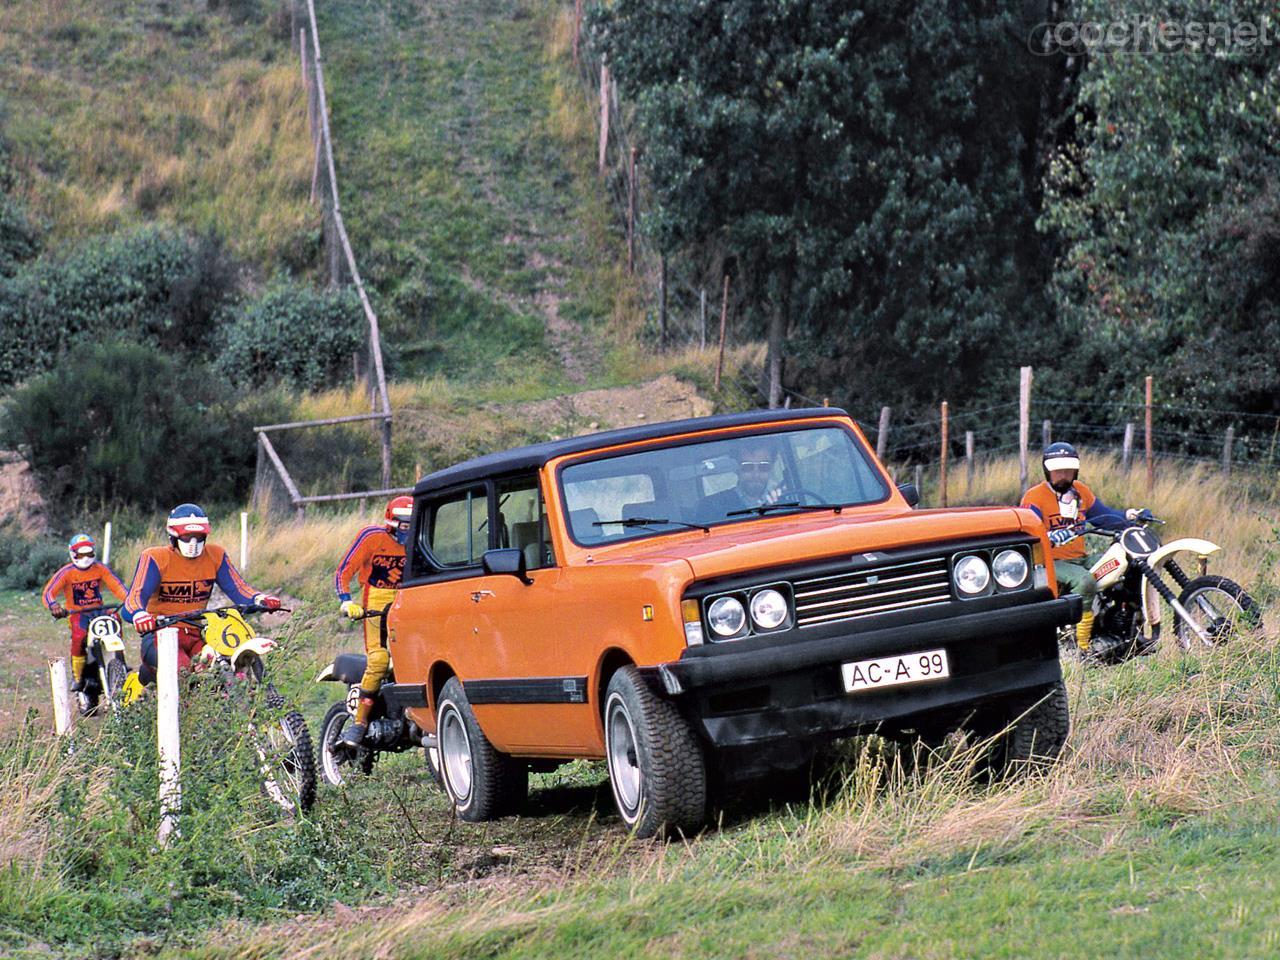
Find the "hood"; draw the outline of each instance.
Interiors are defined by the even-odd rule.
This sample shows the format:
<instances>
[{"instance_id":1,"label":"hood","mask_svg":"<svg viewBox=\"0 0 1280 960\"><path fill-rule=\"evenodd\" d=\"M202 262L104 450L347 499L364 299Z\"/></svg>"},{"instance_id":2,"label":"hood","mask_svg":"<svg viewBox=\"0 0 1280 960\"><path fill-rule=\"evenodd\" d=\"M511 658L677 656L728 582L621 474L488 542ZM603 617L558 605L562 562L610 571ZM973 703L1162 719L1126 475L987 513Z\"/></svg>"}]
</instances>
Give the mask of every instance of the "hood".
<instances>
[{"instance_id":1,"label":"hood","mask_svg":"<svg viewBox=\"0 0 1280 960\"><path fill-rule=\"evenodd\" d=\"M709 535L696 531L655 538L659 542L619 545L618 552L607 556L596 552L595 563L623 562L627 563L683 560L691 566L697 580L725 576L755 569L820 559L847 553L855 554L951 540L1021 532L1024 528L1018 511L1011 507L923 510L898 510L835 516L828 511L757 520L714 529Z\"/></svg>"}]
</instances>

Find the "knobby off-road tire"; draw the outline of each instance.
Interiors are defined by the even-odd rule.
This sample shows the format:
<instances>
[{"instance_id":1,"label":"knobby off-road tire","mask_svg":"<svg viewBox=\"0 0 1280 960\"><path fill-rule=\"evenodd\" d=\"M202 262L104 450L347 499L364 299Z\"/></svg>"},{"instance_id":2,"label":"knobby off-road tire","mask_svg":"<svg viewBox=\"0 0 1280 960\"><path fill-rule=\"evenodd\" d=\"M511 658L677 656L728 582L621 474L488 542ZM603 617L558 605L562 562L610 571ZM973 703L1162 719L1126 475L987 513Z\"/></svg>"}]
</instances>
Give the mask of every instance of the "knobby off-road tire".
<instances>
[{"instance_id":1,"label":"knobby off-road tire","mask_svg":"<svg viewBox=\"0 0 1280 960\"><path fill-rule=\"evenodd\" d=\"M989 762L990 772L997 778L1014 777L1050 765L1057 760L1067 739L1070 727L1068 695L1064 683L1059 681L1029 693L1009 699L994 718L999 725L990 732L998 734Z\"/></svg>"},{"instance_id":2,"label":"knobby off-road tire","mask_svg":"<svg viewBox=\"0 0 1280 960\"><path fill-rule=\"evenodd\" d=\"M1205 575L1191 580L1179 595L1179 603L1196 617L1212 638L1215 645L1227 642L1234 636L1251 634L1261 630L1263 626L1261 610L1251 596L1234 581L1221 576ZM1184 650L1200 643L1199 638L1181 617L1176 617L1176 636ZM1199 607L1197 597L1207 599L1225 619L1214 624L1208 614Z\"/></svg>"},{"instance_id":3,"label":"knobby off-road tire","mask_svg":"<svg viewBox=\"0 0 1280 960\"><path fill-rule=\"evenodd\" d=\"M277 721L270 721L265 731L259 731L262 742L259 748L260 757L264 765L263 776L263 789L268 798L288 814L308 811L313 805L316 794L316 766L312 742L303 715L297 711L291 711Z\"/></svg>"},{"instance_id":4,"label":"knobby off-road tire","mask_svg":"<svg viewBox=\"0 0 1280 960\"><path fill-rule=\"evenodd\" d=\"M658 697L632 665L618 670L608 684L604 711L605 743L611 786L616 806L625 825L639 838L695 833L705 824L708 792L705 756L693 730L671 703Z\"/></svg>"},{"instance_id":5,"label":"knobby off-road tire","mask_svg":"<svg viewBox=\"0 0 1280 960\"><path fill-rule=\"evenodd\" d=\"M353 721L344 701L332 705L323 719L320 732L318 761L320 774L326 783L340 787L347 783L349 773L357 769L365 775L371 774L374 766L374 751L362 748L356 753L349 748L337 746L347 725Z\"/></svg>"},{"instance_id":6,"label":"knobby off-road tire","mask_svg":"<svg viewBox=\"0 0 1280 960\"><path fill-rule=\"evenodd\" d=\"M512 758L493 747L479 726L461 683L457 678L450 678L444 685L439 698L437 717L437 733L445 789L461 820L472 822L486 821L516 812L528 794L528 767L526 763Z\"/></svg>"},{"instance_id":7,"label":"knobby off-road tire","mask_svg":"<svg viewBox=\"0 0 1280 960\"><path fill-rule=\"evenodd\" d=\"M107 686L107 697L116 708L121 704L124 685L128 675L128 669L122 657L113 655L107 662L106 668Z\"/></svg>"}]
</instances>

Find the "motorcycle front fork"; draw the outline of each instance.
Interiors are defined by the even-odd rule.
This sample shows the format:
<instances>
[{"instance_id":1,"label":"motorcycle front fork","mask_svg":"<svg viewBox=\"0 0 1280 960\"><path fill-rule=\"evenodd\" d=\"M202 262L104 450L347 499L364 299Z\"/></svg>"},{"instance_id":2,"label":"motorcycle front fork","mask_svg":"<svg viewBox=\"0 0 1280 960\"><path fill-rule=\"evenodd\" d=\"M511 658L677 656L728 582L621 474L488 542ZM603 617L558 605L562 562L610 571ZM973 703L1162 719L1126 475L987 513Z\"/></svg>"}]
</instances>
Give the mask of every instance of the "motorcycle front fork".
<instances>
[{"instance_id":1,"label":"motorcycle front fork","mask_svg":"<svg viewBox=\"0 0 1280 960\"><path fill-rule=\"evenodd\" d=\"M1199 625L1189 612L1179 601L1177 597L1154 569L1142 558L1134 561L1142 575L1151 583L1161 598L1167 602L1178 617L1185 621L1199 639L1208 646L1212 646L1212 641L1205 629ZM1172 568L1171 575L1184 587L1189 582L1184 572L1171 561L1166 565L1166 569Z\"/></svg>"}]
</instances>

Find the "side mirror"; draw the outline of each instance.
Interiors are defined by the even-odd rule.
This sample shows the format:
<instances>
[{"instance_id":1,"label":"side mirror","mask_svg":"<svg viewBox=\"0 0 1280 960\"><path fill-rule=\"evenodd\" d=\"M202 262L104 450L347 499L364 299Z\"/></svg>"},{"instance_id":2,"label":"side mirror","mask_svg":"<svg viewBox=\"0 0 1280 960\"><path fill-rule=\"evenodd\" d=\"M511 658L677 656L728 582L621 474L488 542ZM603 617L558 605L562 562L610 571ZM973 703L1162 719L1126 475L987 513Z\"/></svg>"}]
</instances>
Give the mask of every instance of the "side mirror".
<instances>
[{"instance_id":1,"label":"side mirror","mask_svg":"<svg viewBox=\"0 0 1280 960\"><path fill-rule=\"evenodd\" d=\"M897 488L906 500L910 507L915 508L918 504L920 499L918 489L914 483L909 482L898 484Z\"/></svg>"},{"instance_id":2,"label":"side mirror","mask_svg":"<svg viewBox=\"0 0 1280 960\"><path fill-rule=\"evenodd\" d=\"M523 583L527 585L533 582L527 574L524 552L517 548L504 548L486 551L482 557L482 565L485 575L509 575L517 577Z\"/></svg>"}]
</instances>

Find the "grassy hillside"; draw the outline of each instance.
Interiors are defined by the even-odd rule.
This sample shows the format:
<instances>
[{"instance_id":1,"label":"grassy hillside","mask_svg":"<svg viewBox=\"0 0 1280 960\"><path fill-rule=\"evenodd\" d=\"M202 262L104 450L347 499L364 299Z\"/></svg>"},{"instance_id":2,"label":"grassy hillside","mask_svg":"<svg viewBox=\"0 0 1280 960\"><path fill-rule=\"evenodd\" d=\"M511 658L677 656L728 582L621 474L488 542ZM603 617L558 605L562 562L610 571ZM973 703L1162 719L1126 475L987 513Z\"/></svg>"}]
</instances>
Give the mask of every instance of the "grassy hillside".
<instances>
[{"instance_id":1,"label":"grassy hillside","mask_svg":"<svg viewBox=\"0 0 1280 960\"><path fill-rule=\"evenodd\" d=\"M315 816L304 824L272 823L248 796L240 799L237 829L159 859L114 834L94 863L70 857L55 782L71 791L94 772L50 747L40 724L0 748L0 776L14 815L0 818L0 850L18 851L0 874L0 941L9 953L40 956L48 943L70 956L115 952L226 957L346 956L356 951L402 956L730 956L859 955L894 957L1025 956L1261 956L1273 952L1280 897L1269 866L1280 849L1280 780L1275 775L1279 685L1275 624L1262 639L1186 657L1168 645L1156 657L1106 670L1066 663L1075 726L1065 759L1047 776L991 789L968 786L965 753L913 775L873 741L853 743L835 793L808 803L803 785L777 784L779 800L744 796L732 804L721 827L688 844L629 843L612 812L601 765L581 763L536 779L524 815L487 825L456 824L414 754L389 759L372 779L343 791L323 790ZM251 580L290 592L298 613L271 631L284 642L278 676L315 726L335 691L309 683L320 662L356 639L332 614L329 569L361 517L345 515L256 529L249 567ZM1090 471L1104 497L1116 503L1147 502L1171 520L1167 533L1211 535L1227 548L1218 569L1241 579L1261 596L1274 596L1275 502L1246 499L1214 474L1166 471L1149 500L1106 463ZM43 700L43 676L31 648L62 652L62 628L33 613L34 596L3 598L0 642L30 674L7 676L16 715ZM1005 502L1017 464L1001 462L984 471L962 502ZM371 863L353 852L351 823L367 816L379 855ZM144 835L154 827L153 801L143 792L131 828ZM151 536L120 541L121 566ZM219 518L215 534L227 543L233 525ZM249 857L251 873L243 876L229 859Z\"/></svg>"},{"instance_id":2,"label":"grassy hillside","mask_svg":"<svg viewBox=\"0 0 1280 960\"><path fill-rule=\"evenodd\" d=\"M262 2L196 5L155 0L20 0L0 5L0 131L10 143L19 176L18 194L48 227L47 245L51 248L120 226L155 219L222 234L237 253L264 269L307 267L316 255L319 221L307 198L310 179L310 151L301 78L288 46L289 19L275 14L278 4Z\"/></svg>"}]
</instances>

